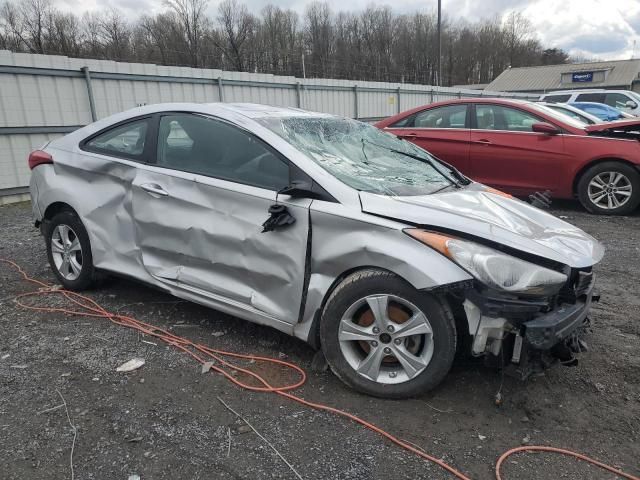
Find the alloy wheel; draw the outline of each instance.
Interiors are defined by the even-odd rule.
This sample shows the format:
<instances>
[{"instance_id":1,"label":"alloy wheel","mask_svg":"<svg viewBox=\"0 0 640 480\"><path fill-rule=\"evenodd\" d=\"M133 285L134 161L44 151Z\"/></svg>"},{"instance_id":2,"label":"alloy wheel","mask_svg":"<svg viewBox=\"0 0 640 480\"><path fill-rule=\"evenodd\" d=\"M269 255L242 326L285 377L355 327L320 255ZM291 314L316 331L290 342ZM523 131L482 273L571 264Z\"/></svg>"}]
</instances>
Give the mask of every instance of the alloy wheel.
<instances>
[{"instance_id":1,"label":"alloy wheel","mask_svg":"<svg viewBox=\"0 0 640 480\"><path fill-rule=\"evenodd\" d=\"M630 178L619 172L610 171L600 173L594 176L589 183L588 188L588 196L590 201L595 205L602 209L609 210L618 208L624 205L632 198L633 188Z\"/></svg>"},{"instance_id":2,"label":"alloy wheel","mask_svg":"<svg viewBox=\"0 0 640 480\"><path fill-rule=\"evenodd\" d=\"M53 230L51 234L51 253L56 268L63 278L72 281L77 279L81 275L83 261L82 250L78 236L70 226L63 224L59 224Z\"/></svg>"},{"instance_id":3,"label":"alloy wheel","mask_svg":"<svg viewBox=\"0 0 640 480\"><path fill-rule=\"evenodd\" d=\"M434 345L432 328L425 314L411 302L397 296L384 294L368 296L359 300L348 308L340 322L338 337L341 351L345 359L357 374L375 382L385 384L396 384L408 381L419 375L429 364L433 355Z\"/></svg>"}]
</instances>

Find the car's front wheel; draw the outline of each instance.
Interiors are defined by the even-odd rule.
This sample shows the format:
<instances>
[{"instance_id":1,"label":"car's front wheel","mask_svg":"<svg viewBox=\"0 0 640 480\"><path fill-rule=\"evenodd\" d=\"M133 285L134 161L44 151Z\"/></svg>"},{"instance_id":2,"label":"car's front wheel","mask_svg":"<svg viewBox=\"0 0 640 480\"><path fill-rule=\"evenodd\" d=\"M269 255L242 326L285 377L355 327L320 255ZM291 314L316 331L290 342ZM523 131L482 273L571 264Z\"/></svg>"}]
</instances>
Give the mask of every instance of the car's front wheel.
<instances>
[{"instance_id":1,"label":"car's front wheel","mask_svg":"<svg viewBox=\"0 0 640 480\"><path fill-rule=\"evenodd\" d=\"M349 386L366 394L388 398L402 398L414 396L428 391L440 383L449 371L456 351L456 333L454 320L449 309L434 296L417 290L401 278L389 272L378 270L363 270L348 276L335 289L326 303L320 323L320 336L325 356L334 373Z\"/></svg>"},{"instance_id":2,"label":"car's front wheel","mask_svg":"<svg viewBox=\"0 0 640 480\"><path fill-rule=\"evenodd\" d=\"M624 215L630 213L636 209L640 203L640 174L631 166L617 161L607 161L595 165L587 170L579 180L577 189L580 202L591 213L610 215Z\"/></svg>"},{"instance_id":3,"label":"car's front wheel","mask_svg":"<svg viewBox=\"0 0 640 480\"><path fill-rule=\"evenodd\" d=\"M89 237L84 226L76 214L71 211L63 211L56 214L47 224L44 232L49 263L55 275L64 288L72 290L83 290L93 286L97 278L97 274L93 266Z\"/></svg>"}]
</instances>

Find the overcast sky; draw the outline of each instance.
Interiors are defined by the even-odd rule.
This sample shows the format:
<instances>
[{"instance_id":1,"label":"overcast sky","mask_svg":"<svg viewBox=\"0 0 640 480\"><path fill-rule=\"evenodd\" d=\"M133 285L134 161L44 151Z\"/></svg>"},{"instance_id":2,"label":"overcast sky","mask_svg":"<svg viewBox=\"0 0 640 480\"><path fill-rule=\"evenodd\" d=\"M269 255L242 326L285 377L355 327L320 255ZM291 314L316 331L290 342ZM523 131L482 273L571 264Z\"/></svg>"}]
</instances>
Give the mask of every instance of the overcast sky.
<instances>
[{"instance_id":1,"label":"overcast sky","mask_svg":"<svg viewBox=\"0 0 640 480\"><path fill-rule=\"evenodd\" d=\"M603 59L627 59L634 55L640 58L640 0L442 0L444 16L452 20L465 20L473 22L483 18L502 17L512 10L522 11L532 22L538 38L545 46L562 48L576 56ZM132 19L143 13L154 13L165 10L161 0L55 0L55 5L62 9L79 13L111 6L116 7ZM394 0L390 1L352 0L348 2L341 0L328 0L335 12L347 5L350 10L361 10L372 3L391 6L396 13L420 11L434 11L438 0ZM302 13L309 0L240 0L247 4L252 11L257 13L265 4L272 3L283 8L291 8ZM209 14L213 17L219 0L209 0ZM634 53L634 40L637 44Z\"/></svg>"}]
</instances>

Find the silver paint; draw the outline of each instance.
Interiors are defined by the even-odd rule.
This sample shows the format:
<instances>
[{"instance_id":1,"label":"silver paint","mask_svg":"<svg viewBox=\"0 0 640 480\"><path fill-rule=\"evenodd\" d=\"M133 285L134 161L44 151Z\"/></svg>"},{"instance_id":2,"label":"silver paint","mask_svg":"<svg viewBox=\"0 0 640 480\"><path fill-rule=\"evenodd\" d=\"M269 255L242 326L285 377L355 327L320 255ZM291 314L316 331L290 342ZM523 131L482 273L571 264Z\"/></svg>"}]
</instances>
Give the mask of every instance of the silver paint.
<instances>
[{"instance_id":1,"label":"silver paint","mask_svg":"<svg viewBox=\"0 0 640 480\"><path fill-rule=\"evenodd\" d=\"M406 235L402 230L413 224L457 231L576 267L592 265L600 260L604 251L598 242L580 230L522 202L488 193L477 183L462 190L417 197L387 197L360 192L344 184L277 135L254 120L263 116L321 115L294 109L230 104L163 104L141 107L109 117L56 140L44 148L54 157L54 165L41 165L32 171L31 190L35 220L42 220L48 207L59 201L76 210L89 234L94 264L102 269L123 274L156 286L172 294L257 323L266 324L305 340L332 287L345 275L354 270L373 266L396 273L419 290L471 279L469 274L440 254ZM214 116L250 131L279 151L332 195L338 203L278 196L297 219L293 227L261 234L261 223L268 218L267 208L277 200L275 192L194 174L179 172L80 150L78 144L82 139L118 121L160 111L185 111ZM311 247L309 269L305 275L307 245ZM168 195L153 193L157 186Z\"/></svg>"},{"instance_id":2,"label":"silver paint","mask_svg":"<svg viewBox=\"0 0 640 480\"><path fill-rule=\"evenodd\" d=\"M463 233L511 247L515 249L559 262L576 268L590 266L600 261L604 253L602 245L595 239L578 228L554 216L517 199L509 198L487 191L481 184L473 184L467 188L457 191L450 191L435 195L412 197L388 197L361 192L363 211L396 218L431 228Z\"/></svg>"}]
</instances>

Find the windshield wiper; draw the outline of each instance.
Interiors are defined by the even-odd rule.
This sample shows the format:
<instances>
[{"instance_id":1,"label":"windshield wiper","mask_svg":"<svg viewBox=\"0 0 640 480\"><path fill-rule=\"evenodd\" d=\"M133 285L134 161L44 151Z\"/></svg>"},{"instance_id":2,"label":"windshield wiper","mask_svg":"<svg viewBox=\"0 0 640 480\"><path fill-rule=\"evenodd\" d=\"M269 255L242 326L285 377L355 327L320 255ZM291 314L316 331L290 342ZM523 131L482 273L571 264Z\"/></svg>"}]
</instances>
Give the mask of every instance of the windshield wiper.
<instances>
[{"instance_id":1,"label":"windshield wiper","mask_svg":"<svg viewBox=\"0 0 640 480\"><path fill-rule=\"evenodd\" d=\"M431 159L423 157L382 145L376 143L362 137L363 147L365 142L383 149L418 160L429 165L439 174L453 186L460 189L466 182L466 177L465 177L451 166L447 164L451 171L454 177L452 178L441 171Z\"/></svg>"},{"instance_id":2,"label":"windshield wiper","mask_svg":"<svg viewBox=\"0 0 640 480\"><path fill-rule=\"evenodd\" d=\"M464 185L469 185L471 182L471 180L463 174L456 168L448 163L440 159L438 159L438 161L448 168L451 173L459 180L459 184Z\"/></svg>"}]
</instances>

